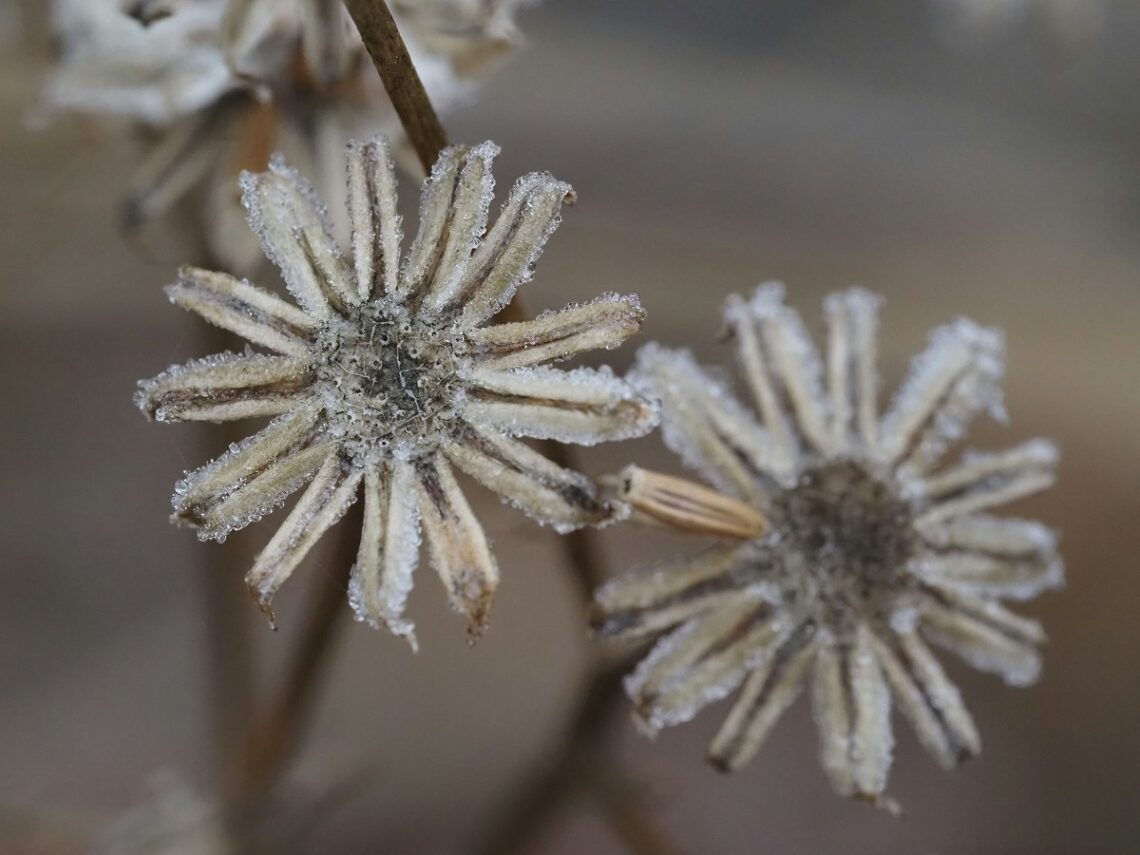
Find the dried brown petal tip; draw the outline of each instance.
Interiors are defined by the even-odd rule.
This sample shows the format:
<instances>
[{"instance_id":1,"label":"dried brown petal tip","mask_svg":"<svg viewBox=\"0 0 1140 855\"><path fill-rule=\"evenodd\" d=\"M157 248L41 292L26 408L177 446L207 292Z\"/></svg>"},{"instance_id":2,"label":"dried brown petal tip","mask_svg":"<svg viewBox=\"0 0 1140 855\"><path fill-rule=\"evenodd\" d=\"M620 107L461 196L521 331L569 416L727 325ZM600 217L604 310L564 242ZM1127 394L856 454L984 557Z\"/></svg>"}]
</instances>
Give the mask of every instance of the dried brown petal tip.
<instances>
[{"instance_id":1,"label":"dried brown petal tip","mask_svg":"<svg viewBox=\"0 0 1140 855\"><path fill-rule=\"evenodd\" d=\"M760 537L768 530L768 523L764 516L752 506L728 497L718 492L688 480L655 472L632 465L622 470L610 483L617 485L617 498L630 506L639 517L646 521L694 533L748 540Z\"/></svg>"}]
</instances>

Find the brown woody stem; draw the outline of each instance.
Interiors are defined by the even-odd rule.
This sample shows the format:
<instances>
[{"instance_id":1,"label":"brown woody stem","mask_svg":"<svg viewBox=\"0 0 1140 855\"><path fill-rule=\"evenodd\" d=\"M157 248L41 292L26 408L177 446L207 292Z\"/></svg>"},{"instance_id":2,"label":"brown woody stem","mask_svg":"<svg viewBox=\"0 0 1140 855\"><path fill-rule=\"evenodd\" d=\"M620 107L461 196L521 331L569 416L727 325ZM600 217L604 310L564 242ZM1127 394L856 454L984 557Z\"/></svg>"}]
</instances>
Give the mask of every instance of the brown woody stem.
<instances>
[{"instance_id":1,"label":"brown woody stem","mask_svg":"<svg viewBox=\"0 0 1140 855\"><path fill-rule=\"evenodd\" d=\"M335 569L331 576L323 581L314 599L301 635L289 660L280 685L250 730L248 739L231 770L228 803L242 826L255 816L257 809L263 805L300 746L329 662L329 655L348 608L345 600L349 575L355 559L356 545L352 532L361 530L364 502L357 501L334 531L335 546L329 562Z\"/></svg>"},{"instance_id":2,"label":"brown woody stem","mask_svg":"<svg viewBox=\"0 0 1140 855\"><path fill-rule=\"evenodd\" d=\"M425 171L429 173L439 154L448 144L446 134L411 59L391 13L384 0L343 0L359 32L364 45L409 139Z\"/></svg>"}]
</instances>

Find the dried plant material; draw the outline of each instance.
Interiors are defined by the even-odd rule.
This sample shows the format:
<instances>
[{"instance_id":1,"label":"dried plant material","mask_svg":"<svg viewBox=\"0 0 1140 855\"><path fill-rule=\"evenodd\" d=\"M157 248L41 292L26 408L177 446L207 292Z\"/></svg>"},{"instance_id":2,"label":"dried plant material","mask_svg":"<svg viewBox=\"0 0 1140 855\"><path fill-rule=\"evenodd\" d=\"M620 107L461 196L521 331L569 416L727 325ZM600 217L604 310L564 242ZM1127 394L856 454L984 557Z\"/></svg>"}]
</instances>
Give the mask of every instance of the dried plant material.
<instances>
[{"instance_id":1,"label":"dried plant material","mask_svg":"<svg viewBox=\"0 0 1140 855\"><path fill-rule=\"evenodd\" d=\"M724 545L618 577L598 591L592 625L601 636L658 640L626 683L639 722L650 732L688 720L705 706L736 691L736 700L710 748L709 759L722 770L735 770L753 758L778 718L808 682L820 735L822 764L836 791L894 810L885 792L893 744L889 713L893 702L913 724L923 745L947 769L980 751L980 738L960 697L928 646L943 646L978 669L997 673L1014 686L1033 682L1039 671L1040 625L1005 610L1000 600L1029 598L1063 581L1054 533L1036 522L992 517L983 512L1051 485L1058 455L1052 444L1039 439L1000 453L967 453L958 464L939 467L947 448L962 438L969 420L984 410L1001 417L1002 335L961 319L936 331L883 416L879 417L875 343L879 299L857 288L825 300L829 350L820 357L797 314L784 304L782 286L762 285L751 299L730 298L724 316L757 412L749 412L726 386L704 372L688 352L647 345L629 379L661 404L665 443L726 495L718 501L632 468L613 480L634 509L679 529L721 535ZM770 525L748 536L740 503Z\"/></svg>"},{"instance_id":2,"label":"dried plant material","mask_svg":"<svg viewBox=\"0 0 1140 855\"><path fill-rule=\"evenodd\" d=\"M313 181L332 211L334 234L345 240L351 225L345 211L340 155L348 140L387 132L396 142L397 161L413 174L423 174L403 139L403 131L340 0L167 0L129 3L122 0L55 0L55 22L62 57L44 90L44 111L63 110L128 120L148 147L123 200L123 218L129 228L164 216L190 196L210 254L230 269L249 276L258 272L264 257L242 227L240 201L234 189L241 170L265 170L270 152L281 151ZM521 42L512 22L519 0L403 0L392 5L418 73L437 110L446 110L470 98L478 81Z\"/></svg>"},{"instance_id":3,"label":"dried plant material","mask_svg":"<svg viewBox=\"0 0 1140 855\"><path fill-rule=\"evenodd\" d=\"M754 507L691 481L646 470L631 464L609 481L618 500L629 505L636 519L698 534L745 539L759 538L768 530L767 520Z\"/></svg>"},{"instance_id":4,"label":"dried plant material","mask_svg":"<svg viewBox=\"0 0 1140 855\"><path fill-rule=\"evenodd\" d=\"M222 354L172 368L141 384L136 403L155 421L224 420L275 415L267 427L179 482L174 495L175 520L217 540L269 513L303 485L308 487L246 576L252 592L267 611L274 594L319 539L364 490L365 520L349 597L359 619L414 640L412 624L402 617L423 532L454 607L467 616L475 633L484 627L498 581L498 570L480 526L454 478L453 466L469 474L531 517L562 532L605 521L613 514L587 477L556 465L516 438L533 437L588 444L646 434L657 422L656 408L608 369L557 370L542 364L589 349L615 347L638 329L643 314L635 297L613 295L525 323L484 326L529 277L544 243L557 226L569 186L544 173L520 178L489 233L494 144L447 148L424 185L420 229L403 259L393 168L387 142L378 138L347 149L348 208L353 221L351 253L342 255L311 188L279 158L266 173L243 175L243 198L249 221L300 307L226 274L184 267L179 281L167 289L173 302L275 354Z\"/></svg>"}]
</instances>

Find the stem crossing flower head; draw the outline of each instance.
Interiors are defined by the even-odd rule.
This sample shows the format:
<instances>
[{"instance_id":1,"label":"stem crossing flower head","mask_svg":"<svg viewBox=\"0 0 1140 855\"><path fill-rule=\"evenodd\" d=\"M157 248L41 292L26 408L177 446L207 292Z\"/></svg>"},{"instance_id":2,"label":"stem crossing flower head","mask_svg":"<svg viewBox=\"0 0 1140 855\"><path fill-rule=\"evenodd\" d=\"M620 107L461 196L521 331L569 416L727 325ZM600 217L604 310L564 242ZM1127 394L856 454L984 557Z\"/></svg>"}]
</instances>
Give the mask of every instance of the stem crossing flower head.
<instances>
[{"instance_id":1,"label":"stem crossing flower head","mask_svg":"<svg viewBox=\"0 0 1140 855\"><path fill-rule=\"evenodd\" d=\"M387 143L378 138L347 148L348 207L353 226L351 255L341 255L309 186L278 158L267 173L243 175L242 184L249 221L300 306L226 274L186 268L167 292L173 302L273 353L220 354L173 368L141 384L136 403L158 422L275 416L267 427L179 482L174 493L175 520L217 540L267 514L308 481L310 485L248 573L247 582L264 607L313 545L364 490L365 520L349 596L359 618L413 639L413 627L403 616L422 531L454 607L468 616L475 633L484 627L499 572L480 525L456 482L453 467L465 472L535 519L563 531L605 521L611 513L587 477L552 463L517 436L590 444L645 434L656 424L656 409L608 368L560 370L547 364L591 349L615 347L639 328L643 314L636 297L610 294L526 321L486 326L524 283L573 190L544 172L526 175L515 184L496 222L485 235L493 185L491 162L498 150L493 143L445 149L423 187L418 234L402 255L394 173Z\"/></svg>"},{"instance_id":2,"label":"stem crossing flower head","mask_svg":"<svg viewBox=\"0 0 1140 855\"><path fill-rule=\"evenodd\" d=\"M1032 682L1039 672L1040 625L1006 610L1000 600L1029 598L1063 579L1053 533L1038 523L990 516L987 510L1050 486L1058 454L1051 444L1039 439L1000 453L968 453L957 463L939 468L940 458L982 409L1001 416L1002 335L961 319L936 331L883 418L877 413L876 332L879 298L858 289L832 295L825 302L829 350L821 359L796 313L784 305L782 287L769 283L750 300L730 298L725 316L759 419L685 352L649 345L641 350L631 381L661 403L664 441L721 492L632 468L616 479L617 489L638 516L720 539L712 548L617 578L598 592L593 625L604 636L660 640L625 683L640 720L651 731L688 720L706 705L739 690L736 701L710 748L710 760L726 770L736 770L755 754L779 716L809 681L822 743L822 763L837 792L883 803L893 744L889 718L893 698L938 762L948 768L980 750L980 738L961 698L927 645L934 643L1017 686Z\"/></svg>"}]
</instances>

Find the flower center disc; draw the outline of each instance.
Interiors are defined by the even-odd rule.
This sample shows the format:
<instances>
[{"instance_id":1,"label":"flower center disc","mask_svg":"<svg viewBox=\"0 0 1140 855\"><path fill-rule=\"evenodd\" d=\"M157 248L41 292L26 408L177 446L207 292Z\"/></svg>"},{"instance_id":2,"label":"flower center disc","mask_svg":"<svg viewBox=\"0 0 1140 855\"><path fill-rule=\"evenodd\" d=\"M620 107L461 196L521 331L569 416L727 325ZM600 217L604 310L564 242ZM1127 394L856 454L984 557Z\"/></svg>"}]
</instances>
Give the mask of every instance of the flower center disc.
<instances>
[{"instance_id":1,"label":"flower center disc","mask_svg":"<svg viewBox=\"0 0 1140 855\"><path fill-rule=\"evenodd\" d=\"M780 532L786 540L792 566L787 566L785 595L816 612L818 617L835 629L851 628L853 619L887 618L891 602L911 584L912 576L904 569L915 548L910 506L889 486L853 460L823 463L804 472L796 486L778 496L774 512Z\"/></svg>"},{"instance_id":2,"label":"flower center disc","mask_svg":"<svg viewBox=\"0 0 1140 855\"><path fill-rule=\"evenodd\" d=\"M412 318L399 308L373 302L356 310L345 322L332 324L322 332L318 345L319 354L318 381L333 435L343 437L346 450L355 456L385 456L398 452L405 441L421 445L435 435L442 436L456 416L456 400L459 384L461 337L447 325L435 326Z\"/></svg>"}]
</instances>

